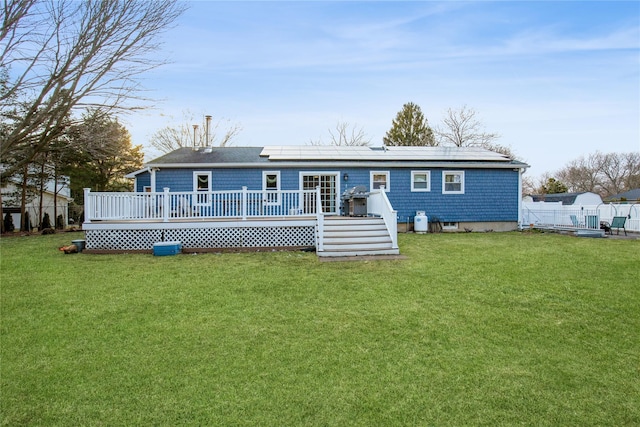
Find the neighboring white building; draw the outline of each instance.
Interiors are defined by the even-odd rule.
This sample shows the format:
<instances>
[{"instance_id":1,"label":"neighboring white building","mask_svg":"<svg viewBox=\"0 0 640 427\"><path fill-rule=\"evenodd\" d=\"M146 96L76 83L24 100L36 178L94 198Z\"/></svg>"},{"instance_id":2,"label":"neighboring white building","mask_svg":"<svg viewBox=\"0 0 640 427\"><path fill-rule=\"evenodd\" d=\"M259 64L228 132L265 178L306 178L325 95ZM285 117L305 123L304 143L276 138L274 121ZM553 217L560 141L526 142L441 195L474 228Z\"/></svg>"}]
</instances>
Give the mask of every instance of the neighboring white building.
<instances>
[{"instance_id":1,"label":"neighboring white building","mask_svg":"<svg viewBox=\"0 0 640 427\"><path fill-rule=\"evenodd\" d=\"M48 213L51 221L51 225L55 226L57 216L62 214L64 221L65 228L69 223L69 204L73 200L70 195L70 190L67 184L68 178L65 177L58 183L57 194L54 190L54 181L47 182L42 199L42 214ZM11 214L13 218L13 223L17 231L20 227L21 222L20 211L20 202L14 197L9 197L20 190L20 185L14 182L10 181L1 188L2 194L3 215L7 213ZM40 197L37 195L27 202L26 207L31 222L34 227L38 226L40 207ZM57 198L56 212L54 212L54 200Z\"/></svg>"},{"instance_id":2,"label":"neighboring white building","mask_svg":"<svg viewBox=\"0 0 640 427\"><path fill-rule=\"evenodd\" d=\"M589 205L598 205L604 202L600 196L600 195L590 192L578 192L574 193L561 193L537 195L528 195L523 197L523 202L550 202L554 203L561 202L563 206L576 205L576 206Z\"/></svg>"}]
</instances>

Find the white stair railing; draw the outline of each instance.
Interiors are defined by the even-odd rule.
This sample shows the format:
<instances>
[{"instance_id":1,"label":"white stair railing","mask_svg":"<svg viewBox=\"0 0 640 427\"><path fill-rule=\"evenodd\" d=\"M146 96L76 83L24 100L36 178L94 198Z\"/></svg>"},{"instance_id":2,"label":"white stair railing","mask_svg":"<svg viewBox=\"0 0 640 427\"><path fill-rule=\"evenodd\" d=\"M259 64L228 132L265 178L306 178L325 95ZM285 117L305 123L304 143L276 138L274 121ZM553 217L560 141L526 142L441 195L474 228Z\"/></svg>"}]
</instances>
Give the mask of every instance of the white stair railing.
<instances>
[{"instance_id":1,"label":"white stair railing","mask_svg":"<svg viewBox=\"0 0 640 427\"><path fill-rule=\"evenodd\" d=\"M383 187L370 193L367 202L367 214L379 216L383 219L388 230L392 241L392 249L398 249L397 224L397 211L394 210L389 200Z\"/></svg>"},{"instance_id":2,"label":"white stair railing","mask_svg":"<svg viewBox=\"0 0 640 427\"><path fill-rule=\"evenodd\" d=\"M317 229L316 239L317 241L316 247L316 251L320 252L324 251L324 215L321 197L321 190L319 186L315 189L316 207Z\"/></svg>"}]
</instances>

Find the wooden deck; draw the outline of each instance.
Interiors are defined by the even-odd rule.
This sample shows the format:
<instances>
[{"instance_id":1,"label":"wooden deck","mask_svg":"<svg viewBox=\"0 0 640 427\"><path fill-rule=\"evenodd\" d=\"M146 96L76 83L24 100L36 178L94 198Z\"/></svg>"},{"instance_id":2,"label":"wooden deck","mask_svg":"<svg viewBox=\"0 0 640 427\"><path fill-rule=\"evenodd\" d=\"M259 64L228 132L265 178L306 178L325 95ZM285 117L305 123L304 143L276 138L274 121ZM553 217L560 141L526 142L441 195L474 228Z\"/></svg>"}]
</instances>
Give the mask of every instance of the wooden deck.
<instances>
[{"instance_id":1,"label":"wooden deck","mask_svg":"<svg viewBox=\"0 0 640 427\"><path fill-rule=\"evenodd\" d=\"M264 196L263 192L251 192L243 188L242 192L225 192L206 194L211 200L211 205L196 215L180 215L175 209L182 197L189 195L191 201L198 199L202 194L168 192L147 194L129 193L95 193L85 192L85 200L89 200L83 227L86 237L86 252L152 252L154 243L179 241L185 252L221 250L257 250L270 249L315 248L319 255L326 251L347 256L366 254L397 254L397 214L392 208L383 190L370 194L368 204L368 218L340 217L334 212L323 212L324 204L319 191L301 191L281 192L279 200L288 202L282 205L267 204L260 211L251 208L253 196ZM239 208L235 215L231 215L224 209L219 209L217 202L222 196L233 198L234 204L240 200ZM372 230L362 226L363 222L370 221L371 216L377 218L377 231L372 236ZM338 234L331 218L340 218L345 225ZM149 206L165 206L160 211Z\"/></svg>"}]
</instances>

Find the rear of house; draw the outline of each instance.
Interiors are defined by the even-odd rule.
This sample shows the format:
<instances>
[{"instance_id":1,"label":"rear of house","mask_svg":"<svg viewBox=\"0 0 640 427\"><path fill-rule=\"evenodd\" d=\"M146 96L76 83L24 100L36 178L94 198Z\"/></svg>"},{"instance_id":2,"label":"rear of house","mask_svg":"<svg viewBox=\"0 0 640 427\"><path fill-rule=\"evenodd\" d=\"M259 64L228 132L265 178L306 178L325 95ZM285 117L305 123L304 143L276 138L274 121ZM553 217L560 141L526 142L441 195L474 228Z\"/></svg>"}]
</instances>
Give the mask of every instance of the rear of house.
<instances>
[{"instance_id":1,"label":"rear of house","mask_svg":"<svg viewBox=\"0 0 640 427\"><path fill-rule=\"evenodd\" d=\"M277 203L277 192L281 190L312 190L320 187L324 213L339 215L343 213L341 195L353 186L363 186L370 191L383 188L391 204L396 211L399 230L411 230L416 212L424 211L431 224L443 229L454 231L466 229L503 231L516 229L519 222L521 195L521 175L528 165L512 160L501 154L478 148L438 147L347 147L325 146L272 146L268 147L232 147L182 148L149 162L145 168L128 176L135 179L135 192L162 192L166 187L172 192L187 192L236 191L244 187L250 190L273 191L273 204Z\"/></svg>"}]
</instances>

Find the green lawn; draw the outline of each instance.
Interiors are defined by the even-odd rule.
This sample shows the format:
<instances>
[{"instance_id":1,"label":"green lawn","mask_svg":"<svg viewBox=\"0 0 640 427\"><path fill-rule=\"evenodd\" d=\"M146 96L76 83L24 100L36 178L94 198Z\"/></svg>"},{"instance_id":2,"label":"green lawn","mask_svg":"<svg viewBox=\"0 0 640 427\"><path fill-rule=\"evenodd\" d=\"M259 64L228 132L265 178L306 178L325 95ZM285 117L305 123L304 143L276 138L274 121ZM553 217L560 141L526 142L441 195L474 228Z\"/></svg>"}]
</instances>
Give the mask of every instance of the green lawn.
<instances>
[{"instance_id":1,"label":"green lawn","mask_svg":"<svg viewBox=\"0 0 640 427\"><path fill-rule=\"evenodd\" d=\"M321 263L313 253L285 252L181 255L177 256L61 254L56 248L78 238L79 234L1 238L1 330L0 412L2 425L130 425L311 426L459 425L614 426L640 425L640 241L577 238L545 233L468 233L463 234L399 235L400 247L407 260Z\"/></svg>"}]
</instances>

